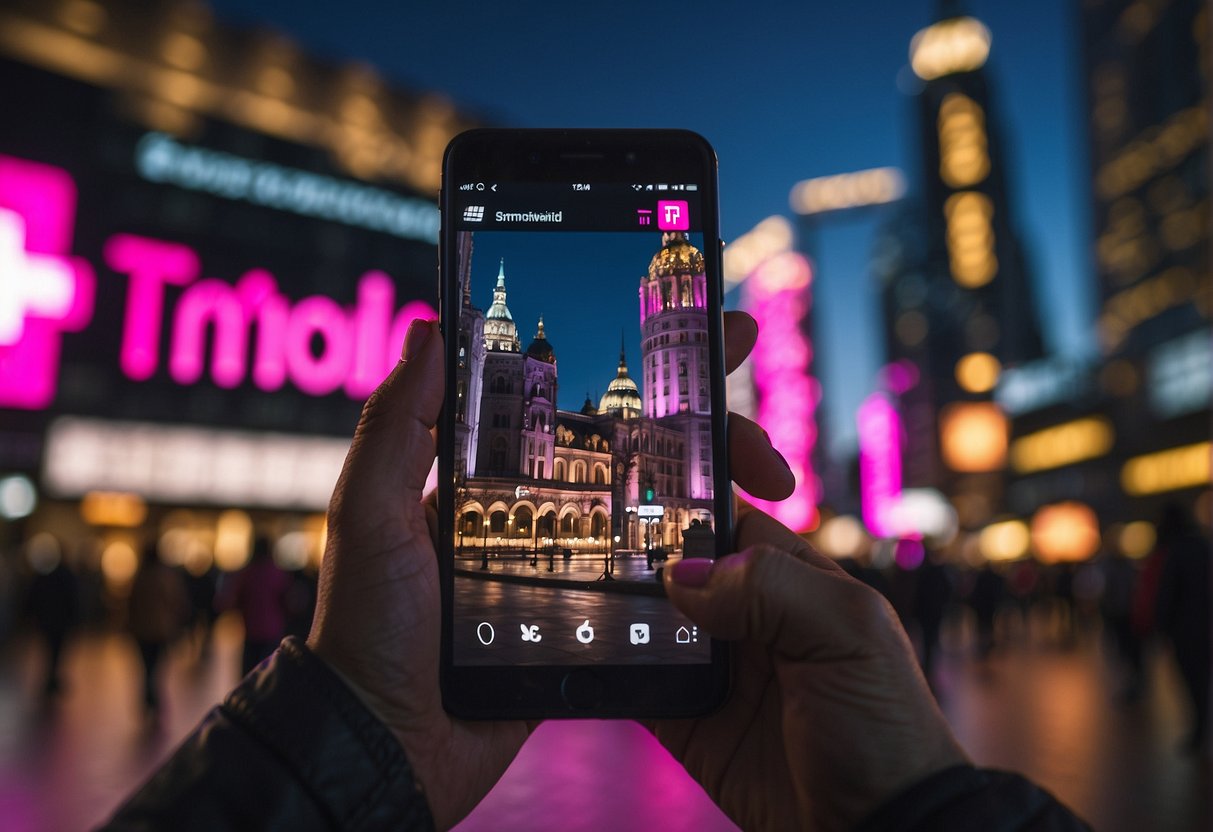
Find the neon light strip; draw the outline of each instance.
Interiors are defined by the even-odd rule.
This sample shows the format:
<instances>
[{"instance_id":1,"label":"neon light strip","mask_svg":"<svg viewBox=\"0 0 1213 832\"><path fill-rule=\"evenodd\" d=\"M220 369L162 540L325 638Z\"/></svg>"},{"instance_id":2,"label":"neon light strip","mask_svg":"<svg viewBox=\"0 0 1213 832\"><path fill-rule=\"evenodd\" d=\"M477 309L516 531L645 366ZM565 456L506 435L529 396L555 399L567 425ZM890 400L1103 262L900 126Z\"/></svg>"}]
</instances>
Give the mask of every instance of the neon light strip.
<instances>
[{"instance_id":1,"label":"neon light strip","mask_svg":"<svg viewBox=\"0 0 1213 832\"><path fill-rule=\"evenodd\" d=\"M865 524L875 537L890 537L895 535L892 516L901 496L901 420L888 395L878 391L867 397L859 409L857 419L859 446L859 469L862 512Z\"/></svg>"},{"instance_id":2,"label":"neon light strip","mask_svg":"<svg viewBox=\"0 0 1213 832\"><path fill-rule=\"evenodd\" d=\"M808 530L816 524L820 482L812 467L812 453L817 440L816 409L820 396L819 384L809 373L814 349L801 328L810 310L812 273L808 261L801 255L787 251L763 262L744 284L744 307L757 319L760 335L750 359L758 401L756 420L768 433L773 444L784 456L795 477L795 490L785 501L771 502L750 498L753 503L796 531Z\"/></svg>"}]
</instances>

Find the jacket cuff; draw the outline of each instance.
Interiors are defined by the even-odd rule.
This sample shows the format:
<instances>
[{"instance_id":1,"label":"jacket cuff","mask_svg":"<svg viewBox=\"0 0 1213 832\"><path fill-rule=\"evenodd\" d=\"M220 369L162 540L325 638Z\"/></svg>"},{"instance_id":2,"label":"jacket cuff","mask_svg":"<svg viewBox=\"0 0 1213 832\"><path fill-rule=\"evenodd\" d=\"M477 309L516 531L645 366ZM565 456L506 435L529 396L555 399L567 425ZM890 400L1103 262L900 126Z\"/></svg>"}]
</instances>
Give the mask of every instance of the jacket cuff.
<instances>
[{"instance_id":1,"label":"jacket cuff","mask_svg":"<svg viewBox=\"0 0 1213 832\"><path fill-rule=\"evenodd\" d=\"M434 829L434 824L420 784L416 781L404 750L387 728L322 660L314 655L297 637L285 639L277 651L230 693L220 710L272 751L340 828Z\"/></svg>"}]
</instances>

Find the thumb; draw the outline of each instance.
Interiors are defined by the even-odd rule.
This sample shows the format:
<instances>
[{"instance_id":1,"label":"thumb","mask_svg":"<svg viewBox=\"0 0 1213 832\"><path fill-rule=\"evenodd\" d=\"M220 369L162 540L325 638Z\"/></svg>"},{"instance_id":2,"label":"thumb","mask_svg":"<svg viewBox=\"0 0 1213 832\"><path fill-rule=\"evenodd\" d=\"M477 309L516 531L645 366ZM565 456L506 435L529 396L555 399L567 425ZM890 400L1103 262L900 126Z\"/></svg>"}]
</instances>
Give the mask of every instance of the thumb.
<instances>
[{"instance_id":1,"label":"thumb","mask_svg":"<svg viewBox=\"0 0 1213 832\"><path fill-rule=\"evenodd\" d=\"M789 660L820 662L859 658L877 652L887 640L887 633L895 631L895 616L883 596L839 570L816 568L785 551L764 543L715 561L696 559L683 560L664 571L666 592L675 606L712 636L731 641L755 641L768 647L775 655Z\"/></svg>"},{"instance_id":2,"label":"thumb","mask_svg":"<svg viewBox=\"0 0 1213 832\"><path fill-rule=\"evenodd\" d=\"M336 493L343 495L345 502L356 501L360 506L371 507L385 500L398 507L402 494L408 502L418 502L434 458L435 449L432 429L436 423L444 396L444 358L441 337L436 322L417 319L410 326L405 339L401 360L365 403L341 476L341 484Z\"/></svg>"}]
</instances>

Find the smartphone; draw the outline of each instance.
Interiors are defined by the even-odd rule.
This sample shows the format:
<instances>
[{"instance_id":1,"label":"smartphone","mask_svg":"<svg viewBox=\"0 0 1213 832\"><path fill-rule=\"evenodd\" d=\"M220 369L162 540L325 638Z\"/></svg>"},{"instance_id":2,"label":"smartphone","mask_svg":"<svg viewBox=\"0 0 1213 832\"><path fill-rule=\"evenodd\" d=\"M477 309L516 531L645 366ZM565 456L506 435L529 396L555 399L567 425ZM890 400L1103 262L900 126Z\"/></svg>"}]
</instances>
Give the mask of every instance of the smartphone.
<instances>
[{"instance_id":1,"label":"smartphone","mask_svg":"<svg viewBox=\"0 0 1213 832\"><path fill-rule=\"evenodd\" d=\"M728 648L699 631L664 595L660 570L683 557L716 557L730 551L732 496L727 462L721 267L715 152L703 137L681 130L555 130L483 129L459 134L446 149L443 166L440 319L446 346L446 398L438 432L440 560L443 604L442 687L446 710L467 718L680 717L708 713L725 701L729 678Z\"/></svg>"}]
</instances>

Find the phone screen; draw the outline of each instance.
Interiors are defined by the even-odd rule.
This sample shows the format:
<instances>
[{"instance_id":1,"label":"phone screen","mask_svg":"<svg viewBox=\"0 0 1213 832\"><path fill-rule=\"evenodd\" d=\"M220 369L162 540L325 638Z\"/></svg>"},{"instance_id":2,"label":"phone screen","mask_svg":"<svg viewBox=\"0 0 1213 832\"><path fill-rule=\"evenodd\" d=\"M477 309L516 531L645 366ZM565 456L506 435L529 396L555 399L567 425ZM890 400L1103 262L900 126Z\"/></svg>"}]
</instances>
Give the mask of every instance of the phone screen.
<instances>
[{"instance_id":1,"label":"phone screen","mask_svg":"<svg viewBox=\"0 0 1213 832\"><path fill-rule=\"evenodd\" d=\"M723 447L723 416L713 409L712 377L719 370L719 278L705 253L700 182L510 181L448 182L451 240L443 254L453 259L455 283L444 311L455 367L450 409L453 416L452 660L455 666L707 664L711 659L711 641L667 601L660 585L660 570L682 557L715 557L720 504L714 448Z\"/></svg>"}]
</instances>

